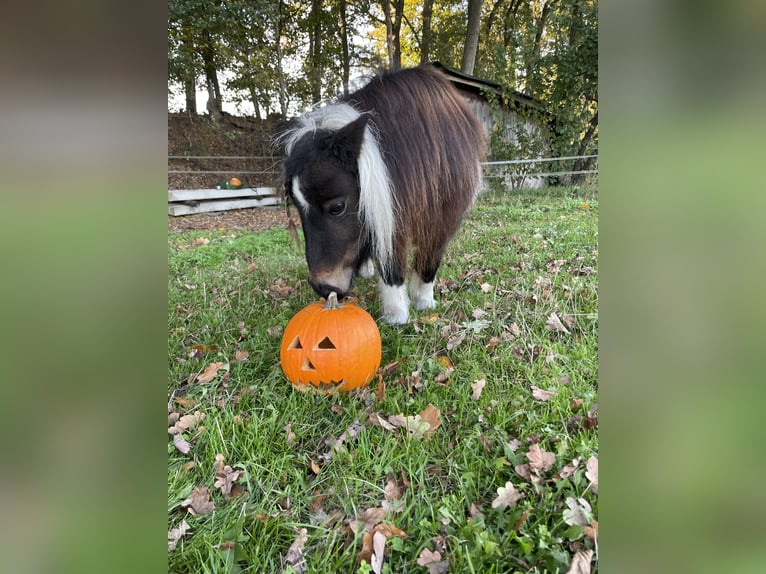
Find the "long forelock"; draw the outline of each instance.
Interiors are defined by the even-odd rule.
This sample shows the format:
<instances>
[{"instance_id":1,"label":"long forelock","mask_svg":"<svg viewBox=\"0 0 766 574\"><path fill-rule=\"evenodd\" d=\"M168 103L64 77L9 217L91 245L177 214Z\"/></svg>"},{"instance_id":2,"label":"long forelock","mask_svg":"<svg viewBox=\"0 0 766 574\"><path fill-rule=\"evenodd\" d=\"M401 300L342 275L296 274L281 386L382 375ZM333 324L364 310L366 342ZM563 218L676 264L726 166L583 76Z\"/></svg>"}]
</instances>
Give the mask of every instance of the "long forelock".
<instances>
[{"instance_id":1,"label":"long forelock","mask_svg":"<svg viewBox=\"0 0 766 574\"><path fill-rule=\"evenodd\" d=\"M381 274L386 274L393 262L394 235L396 228L396 210L395 197L388 170L382 155L377 134L372 124L368 122L358 160L360 193L359 218L363 228L368 235L375 257L379 264ZM361 114L349 104L339 102L310 111L296 120L296 124L281 135L277 141L283 145L288 156L292 153L296 143L309 134L314 134L319 130L338 130L359 118Z\"/></svg>"}]
</instances>

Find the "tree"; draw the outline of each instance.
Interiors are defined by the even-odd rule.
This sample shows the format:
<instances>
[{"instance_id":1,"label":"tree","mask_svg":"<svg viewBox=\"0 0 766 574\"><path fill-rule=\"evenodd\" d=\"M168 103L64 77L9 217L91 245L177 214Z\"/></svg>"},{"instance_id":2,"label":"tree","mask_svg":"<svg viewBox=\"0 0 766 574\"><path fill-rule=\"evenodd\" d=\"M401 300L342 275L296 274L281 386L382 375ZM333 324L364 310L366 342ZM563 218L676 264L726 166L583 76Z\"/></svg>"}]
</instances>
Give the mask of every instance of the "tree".
<instances>
[{"instance_id":1,"label":"tree","mask_svg":"<svg viewBox=\"0 0 766 574\"><path fill-rule=\"evenodd\" d=\"M473 74L475 65L479 41L482 0L468 0L468 19L461 67L461 71L467 74Z\"/></svg>"}]
</instances>

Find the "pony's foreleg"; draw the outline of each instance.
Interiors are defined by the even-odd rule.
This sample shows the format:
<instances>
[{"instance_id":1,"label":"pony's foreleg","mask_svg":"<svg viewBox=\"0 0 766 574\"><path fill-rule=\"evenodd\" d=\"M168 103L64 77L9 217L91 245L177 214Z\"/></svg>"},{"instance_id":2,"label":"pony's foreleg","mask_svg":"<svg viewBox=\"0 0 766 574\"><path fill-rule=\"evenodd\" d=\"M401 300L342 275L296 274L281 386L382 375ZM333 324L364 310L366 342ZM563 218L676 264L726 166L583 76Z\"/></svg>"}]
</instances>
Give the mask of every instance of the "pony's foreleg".
<instances>
[{"instance_id":1,"label":"pony's foreleg","mask_svg":"<svg viewBox=\"0 0 766 574\"><path fill-rule=\"evenodd\" d=\"M433 308L437 305L434 296L434 282L436 274L441 262L441 249L437 254L433 254L429 256L423 256L420 251L416 255L414 269L411 275L409 285L410 296L412 300L414 308L419 311Z\"/></svg>"},{"instance_id":2,"label":"pony's foreleg","mask_svg":"<svg viewBox=\"0 0 766 574\"><path fill-rule=\"evenodd\" d=\"M409 300L405 284L404 269L402 263L396 263L388 268L386 272L381 274L378 281L378 287L381 294L382 304L382 318L384 322L394 325L407 323L409 318Z\"/></svg>"}]
</instances>

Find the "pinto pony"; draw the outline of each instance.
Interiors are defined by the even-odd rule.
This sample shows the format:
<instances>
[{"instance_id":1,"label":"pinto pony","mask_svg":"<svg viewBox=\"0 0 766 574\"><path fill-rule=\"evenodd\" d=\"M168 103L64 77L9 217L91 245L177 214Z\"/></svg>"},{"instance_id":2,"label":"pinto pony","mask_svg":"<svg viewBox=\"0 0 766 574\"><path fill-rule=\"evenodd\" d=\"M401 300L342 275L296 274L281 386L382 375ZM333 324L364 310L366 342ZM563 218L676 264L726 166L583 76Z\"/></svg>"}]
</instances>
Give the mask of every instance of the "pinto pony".
<instances>
[{"instance_id":1,"label":"pinto pony","mask_svg":"<svg viewBox=\"0 0 766 574\"><path fill-rule=\"evenodd\" d=\"M422 66L379 75L358 91L299 117L279 138L285 149L284 171L286 196L299 210L305 241L310 285L323 298L334 290L340 299L348 293L355 275L372 276L372 261L378 269L384 321L394 325L408 322L409 300L405 285L409 254L413 253L409 292L415 310L434 308L433 282L447 246L479 191L485 143L482 127L465 102L442 73L430 66Z\"/></svg>"}]
</instances>

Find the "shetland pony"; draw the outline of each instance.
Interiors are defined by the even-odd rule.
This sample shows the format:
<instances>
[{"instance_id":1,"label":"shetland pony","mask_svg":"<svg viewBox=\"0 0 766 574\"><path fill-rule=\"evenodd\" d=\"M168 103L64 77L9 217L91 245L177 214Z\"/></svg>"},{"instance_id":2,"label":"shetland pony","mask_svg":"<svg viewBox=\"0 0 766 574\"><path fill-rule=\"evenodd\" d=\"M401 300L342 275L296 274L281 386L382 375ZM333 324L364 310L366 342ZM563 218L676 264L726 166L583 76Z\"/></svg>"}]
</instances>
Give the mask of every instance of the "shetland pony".
<instances>
[{"instance_id":1,"label":"shetland pony","mask_svg":"<svg viewBox=\"0 0 766 574\"><path fill-rule=\"evenodd\" d=\"M409 292L415 310L434 308L433 282L446 248L480 189L485 142L481 124L442 72L428 65L375 76L365 87L329 105L311 111L298 118L278 139L284 146L285 192L289 201L297 207L302 222L310 285L323 298L334 290L340 299L348 293L355 275L372 276L372 261L378 269L384 321L393 325L409 321L409 299L405 285L409 253L413 253Z\"/></svg>"}]
</instances>

